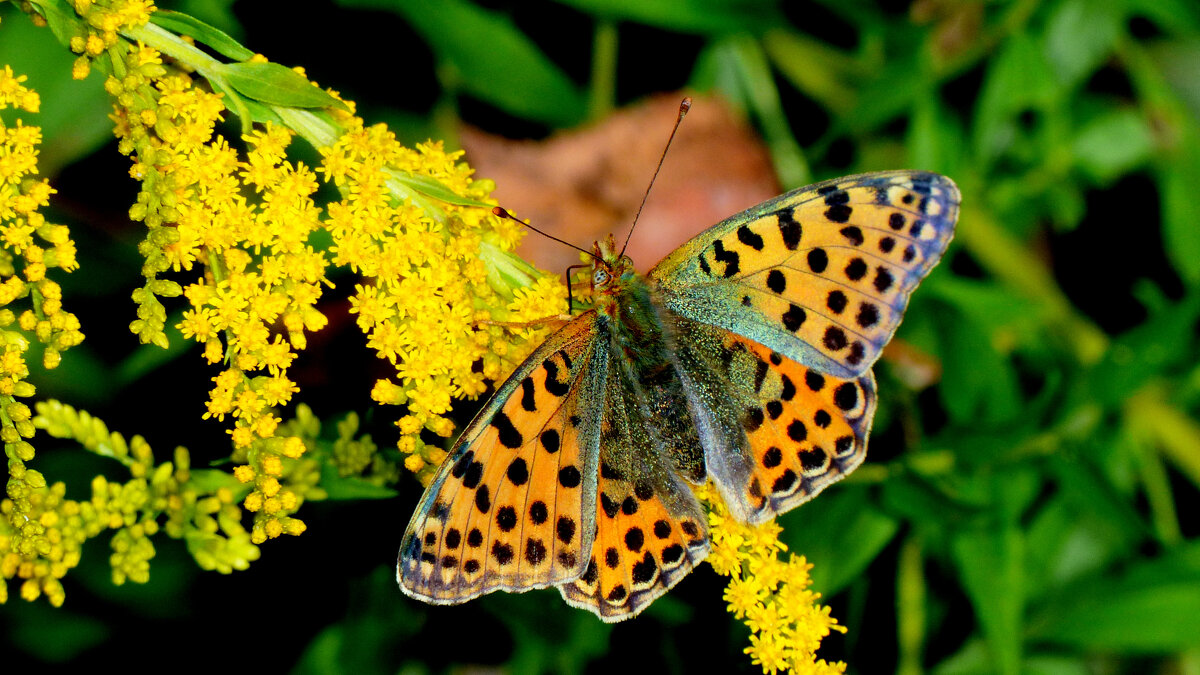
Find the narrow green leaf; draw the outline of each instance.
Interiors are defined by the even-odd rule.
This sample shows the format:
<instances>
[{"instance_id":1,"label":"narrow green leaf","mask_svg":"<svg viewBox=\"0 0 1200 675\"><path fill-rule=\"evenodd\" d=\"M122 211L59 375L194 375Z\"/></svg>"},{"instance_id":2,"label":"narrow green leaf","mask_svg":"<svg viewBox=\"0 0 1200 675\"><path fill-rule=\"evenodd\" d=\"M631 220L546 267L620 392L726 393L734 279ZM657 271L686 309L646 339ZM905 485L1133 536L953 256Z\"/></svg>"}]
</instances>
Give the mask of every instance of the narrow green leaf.
<instances>
[{"instance_id":1,"label":"narrow green leaf","mask_svg":"<svg viewBox=\"0 0 1200 675\"><path fill-rule=\"evenodd\" d=\"M737 76L731 80L737 90L725 92L732 98L740 99L759 121L778 178L783 186L798 186L813 182L812 173L804 154L792 133L765 53L759 41L747 35L735 35L719 43L717 54L728 60L728 68Z\"/></svg>"},{"instance_id":2,"label":"narrow green leaf","mask_svg":"<svg viewBox=\"0 0 1200 675\"><path fill-rule=\"evenodd\" d=\"M67 45L72 37L82 33L81 19L71 6L63 0L33 0L32 4L38 9L40 14L46 19L48 27L62 45Z\"/></svg>"},{"instance_id":3,"label":"narrow green leaf","mask_svg":"<svg viewBox=\"0 0 1200 675\"><path fill-rule=\"evenodd\" d=\"M854 59L826 43L801 33L779 29L770 31L763 36L763 46L772 64L798 90L822 104L835 113L845 113L853 108L855 101L854 91L858 87L848 86L862 76L861 68Z\"/></svg>"},{"instance_id":4,"label":"narrow green leaf","mask_svg":"<svg viewBox=\"0 0 1200 675\"><path fill-rule=\"evenodd\" d=\"M460 206L476 207L491 210L493 205L459 195L434 178L424 175L398 171L388 171L389 175L404 186L416 192L449 204Z\"/></svg>"},{"instance_id":5,"label":"narrow green leaf","mask_svg":"<svg viewBox=\"0 0 1200 675\"><path fill-rule=\"evenodd\" d=\"M249 99L245 98L232 88L230 84L220 77L212 77L209 81L215 92L223 96L222 103L240 120L242 133L247 134L251 131L252 125L257 120L253 119L250 109L249 104L253 103L260 107L266 107Z\"/></svg>"},{"instance_id":6,"label":"narrow green leaf","mask_svg":"<svg viewBox=\"0 0 1200 675\"><path fill-rule=\"evenodd\" d=\"M976 103L975 127L973 144L983 159L989 160L1001 154L1011 147L1017 136L1016 115L1028 109L1038 110L1048 107L1063 96L1064 85L1057 77L1046 55L1032 37L1021 32L1004 42L999 52L989 61L982 89Z\"/></svg>"},{"instance_id":7,"label":"narrow green leaf","mask_svg":"<svg viewBox=\"0 0 1200 675\"><path fill-rule=\"evenodd\" d=\"M1193 543L1176 549L1159 559L1135 563L1120 577L1098 577L1068 589L1030 621L1030 636L1041 641L1109 652L1128 653L1174 652L1200 647L1200 595L1200 545Z\"/></svg>"},{"instance_id":8,"label":"narrow green leaf","mask_svg":"<svg viewBox=\"0 0 1200 675\"><path fill-rule=\"evenodd\" d=\"M345 106L340 101L311 83L302 75L278 63L267 62L263 63L238 63L222 64L217 70L217 75L225 80L239 93L248 98L269 104L303 109Z\"/></svg>"},{"instance_id":9,"label":"narrow green leaf","mask_svg":"<svg viewBox=\"0 0 1200 675\"><path fill-rule=\"evenodd\" d=\"M328 500L334 500L385 499L394 497L398 494L396 490L375 484L356 476L343 477L338 475L336 470L330 465L322 474L320 485L326 492Z\"/></svg>"},{"instance_id":10,"label":"narrow green leaf","mask_svg":"<svg viewBox=\"0 0 1200 675\"><path fill-rule=\"evenodd\" d=\"M676 31L722 34L736 32L759 32L787 22L773 2L712 2L708 0L656 0L649 2L642 0L559 0L560 3L611 20L624 20L656 26Z\"/></svg>"},{"instance_id":11,"label":"narrow green leaf","mask_svg":"<svg viewBox=\"0 0 1200 675\"><path fill-rule=\"evenodd\" d=\"M1173 159L1160 168L1159 173L1162 207L1164 248L1175 269L1189 285L1200 284L1200 237L1196 233L1197 223L1200 223L1200 201L1196 197L1196 190L1200 182L1200 133L1192 130L1179 152L1174 153Z\"/></svg>"},{"instance_id":12,"label":"narrow green leaf","mask_svg":"<svg viewBox=\"0 0 1200 675\"><path fill-rule=\"evenodd\" d=\"M905 165L911 168L937 171L952 176L956 175L963 162L963 150L966 144L965 133L960 123L949 113L939 97L931 94L917 97L909 123L908 142L910 161Z\"/></svg>"},{"instance_id":13,"label":"narrow green leaf","mask_svg":"<svg viewBox=\"0 0 1200 675\"><path fill-rule=\"evenodd\" d=\"M508 16L462 0L340 0L341 6L368 8L394 12L404 17L429 44L438 57L453 71L453 76L463 90L493 104L514 115L559 126L572 126L582 121L587 113L586 99L580 88L521 31Z\"/></svg>"},{"instance_id":14,"label":"narrow green leaf","mask_svg":"<svg viewBox=\"0 0 1200 675\"><path fill-rule=\"evenodd\" d=\"M151 15L151 22L173 32L190 37L210 47L224 56L237 61L245 61L254 56L254 52L243 46L226 33L187 14L168 10L159 9Z\"/></svg>"},{"instance_id":15,"label":"narrow green leaf","mask_svg":"<svg viewBox=\"0 0 1200 675\"><path fill-rule=\"evenodd\" d=\"M1122 18L1113 0L1066 0L1059 4L1048 20L1045 37L1047 56L1059 81L1072 87L1101 65L1111 52L1117 39L1123 31Z\"/></svg>"},{"instance_id":16,"label":"narrow green leaf","mask_svg":"<svg viewBox=\"0 0 1200 675\"><path fill-rule=\"evenodd\" d=\"M1021 671L1021 621L1024 603L1023 562L1023 536L1015 524L996 524L989 528L974 529L959 533L952 541L952 553L962 581L983 630L996 672L1005 675L1015 675Z\"/></svg>"}]
</instances>

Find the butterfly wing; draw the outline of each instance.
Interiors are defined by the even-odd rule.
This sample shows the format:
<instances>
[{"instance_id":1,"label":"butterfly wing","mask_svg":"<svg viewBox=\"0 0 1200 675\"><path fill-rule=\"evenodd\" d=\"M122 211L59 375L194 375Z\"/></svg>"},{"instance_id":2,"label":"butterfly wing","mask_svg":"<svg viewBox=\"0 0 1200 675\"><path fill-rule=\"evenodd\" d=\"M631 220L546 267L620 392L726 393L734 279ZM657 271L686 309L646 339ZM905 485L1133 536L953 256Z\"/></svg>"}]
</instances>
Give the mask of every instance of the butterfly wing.
<instances>
[{"instance_id":1,"label":"butterfly wing","mask_svg":"<svg viewBox=\"0 0 1200 675\"><path fill-rule=\"evenodd\" d=\"M820 373L740 335L718 327L676 317L678 367L692 406L692 415L706 432L702 435L706 468L733 515L743 522L760 523L803 503L856 468L863 461L876 402L874 378L870 371L856 378L844 379Z\"/></svg>"},{"instance_id":2,"label":"butterfly wing","mask_svg":"<svg viewBox=\"0 0 1200 675\"><path fill-rule=\"evenodd\" d=\"M608 365L607 341L593 311L576 318L547 340L507 379L462 435L420 501L402 540L397 575L401 589L412 597L438 604L456 604L493 590L523 591L562 583L578 578L585 571L595 532L596 483L600 430L599 411Z\"/></svg>"},{"instance_id":3,"label":"butterfly wing","mask_svg":"<svg viewBox=\"0 0 1200 675\"><path fill-rule=\"evenodd\" d=\"M946 177L926 172L896 171L844 177L793 191L722 221L673 252L649 273L663 292L665 305L676 314L742 334L790 359L837 378L853 379L867 372L897 328L912 291L940 259L952 237L960 199L957 187Z\"/></svg>"},{"instance_id":4,"label":"butterfly wing","mask_svg":"<svg viewBox=\"0 0 1200 675\"><path fill-rule=\"evenodd\" d=\"M608 374L600 450L600 464L595 517L597 532L584 575L559 587L567 603L593 612L607 623L633 617L688 574L710 552L704 513L673 460L671 433L653 410L654 392L646 392L633 370L633 360L614 362Z\"/></svg>"},{"instance_id":5,"label":"butterfly wing","mask_svg":"<svg viewBox=\"0 0 1200 675\"><path fill-rule=\"evenodd\" d=\"M876 400L872 365L896 330L913 289L939 261L953 235L960 195L952 180L932 173L897 171L838 178L785 194L717 224L665 258L650 273L665 306L675 317L678 361L702 436L706 467L734 515L747 522L760 522L800 504L857 467L864 457Z\"/></svg>"}]
</instances>

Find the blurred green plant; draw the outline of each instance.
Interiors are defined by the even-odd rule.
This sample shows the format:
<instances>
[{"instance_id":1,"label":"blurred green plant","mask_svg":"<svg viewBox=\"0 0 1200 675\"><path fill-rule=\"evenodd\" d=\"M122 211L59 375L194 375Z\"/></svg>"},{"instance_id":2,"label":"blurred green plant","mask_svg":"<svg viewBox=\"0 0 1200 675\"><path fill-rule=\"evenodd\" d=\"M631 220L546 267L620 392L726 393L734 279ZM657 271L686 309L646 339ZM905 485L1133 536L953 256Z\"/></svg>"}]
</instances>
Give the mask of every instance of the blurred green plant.
<instances>
[{"instance_id":1,"label":"blurred green plant","mask_svg":"<svg viewBox=\"0 0 1200 675\"><path fill-rule=\"evenodd\" d=\"M429 53L437 76L430 109L396 116L399 133L422 136L478 102L518 119L557 129L600 118L628 96L679 85L639 62L636 73L619 62L652 38L685 45L662 64L686 69L689 89L719 93L761 129L781 180L787 187L852 171L905 167L945 172L963 189L963 208L956 245L914 299L894 350L879 369L881 399L870 460L837 488L781 519L788 548L813 562L812 580L847 629L842 659L861 672L1010 673L1193 672L1200 668L1200 525L1195 518L1200 488L1200 339L1200 198L1200 7L1186 0L919 0L904 7L858 0L814 3L586 0L534 3L342 0L334 13L357 20L393 15ZM299 660L300 671L430 669L456 661L418 648L439 639L437 614L384 601L388 585L382 572L363 586L348 619L335 612ZM528 595L485 599L482 630L503 630L512 645L461 657L506 664L516 672L579 671L613 662L604 652L615 634ZM92 153L107 133L105 95L92 78L66 89L62 54L12 18L0 25L0 63L21 63L12 52L36 48L46 57L23 70L44 99L42 170L50 174ZM667 665L716 663L727 655L687 648L703 628L669 597L652 607L638 628ZM244 27L228 4L195 2L179 6L236 37ZM582 76L555 62L568 52L554 34L561 29L593 42ZM70 615L82 643L95 639L99 627ZM546 635L528 629L531 619L563 616ZM68 95L73 106L50 105Z\"/></svg>"}]
</instances>

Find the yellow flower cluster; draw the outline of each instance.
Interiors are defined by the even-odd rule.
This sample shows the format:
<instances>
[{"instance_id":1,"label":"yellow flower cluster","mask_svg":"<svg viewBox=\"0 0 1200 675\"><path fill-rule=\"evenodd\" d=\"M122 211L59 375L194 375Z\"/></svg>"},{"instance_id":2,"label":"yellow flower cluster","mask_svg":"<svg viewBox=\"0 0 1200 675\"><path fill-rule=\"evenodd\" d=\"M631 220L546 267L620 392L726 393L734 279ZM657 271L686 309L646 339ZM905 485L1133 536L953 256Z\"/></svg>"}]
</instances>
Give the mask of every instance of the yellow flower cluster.
<instances>
[{"instance_id":1,"label":"yellow flower cluster","mask_svg":"<svg viewBox=\"0 0 1200 675\"><path fill-rule=\"evenodd\" d=\"M332 146L321 148L323 176L340 189L343 199L329 205L326 226L333 238L333 262L359 272L367 281L356 286L350 307L373 349L396 367L395 379L378 380L371 396L381 404L406 405L407 413L397 422L402 435L398 447L407 454L405 465L427 484L446 453L440 444L428 445L420 437L422 429L447 438L455 428L447 416L454 398L474 398L485 390L485 381L503 378L536 344L536 334L529 336L514 350L503 328L481 324L492 319L539 318L560 311L565 302L565 288L552 278L516 292L490 279L488 268L480 256L481 246L503 252L511 251L520 237L520 228L480 207L446 204L434 209L399 200L404 176L430 177L459 196L485 203L493 186L490 181L472 181L468 167L458 161L459 153L445 153L440 143L420 144L413 150L400 145L383 124L364 128L361 119L345 114L340 122L348 129ZM507 307L508 314L493 316L496 307Z\"/></svg>"},{"instance_id":2,"label":"yellow flower cluster","mask_svg":"<svg viewBox=\"0 0 1200 675\"><path fill-rule=\"evenodd\" d=\"M91 61L118 43L120 30L145 24L156 8L150 0L71 0L76 11L84 21L74 25L78 32L69 38L69 48L79 56L73 66L72 75L75 79L84 80L90 72Z\"/></svg>"},{"instance_id":3,"label":"yellow flower cluster","mask_svg":"<svg viewBox=\"0 0 1200 675\"><path fill-rule=\"evenodd\" d=\"M327 260L307 242L310 234L321 228L320 211L311 198L318 186L315 174L303 164L289 162L285 155L294 133L272 123L243 137L250 149L243 159L214 128L225 110L219 96L196 87L189 75L165 69L158 51L140 45L125 56L124 77L110 76L104 87L113 96L119 149L133 158L131 173L143 186L129 216L146 224L149 232L141 247L147 284L134 293L140 316L130 327L143 341L166 346L166 311L158 297L185 296L190 305L177 326L184 338L202 343L207 361L227 366L215 376L205 417L233 418L232 438L238 479L254 485L244 505L255 514L254 541L302 532L305 524L292 516L306 497L319 497L307 463L297 461L307 448L299 438L280 435L276 409L289 403L299 388L287 376L288 369L307 341L305 332L322 328L327 318L314 308L321 296ZM158 276L167 272L193 272L199 262L203 273L185 286Z\"/></svg>"},{"instance_id":4,"label":"yellow flower cluster","mask_svg":"<svg viewBox=\"0 0 1200 675\"><path fill-rule=\"evenodd\" d=\"M7 467L6 498L0 504L0 561L0 603L7 598L7 579L22 578L21 596L33 599L44 593L56 604L62 604L63 591L59 578L78 561L80 540L69 510L57 510L62 501L62 486L48 486L43 474L27 466L36 453L30 441L36 431L29 406L17 400L35 395L35 387L26 380L31 372L25 357L33 342L41 343L41 365L48 370L59 366L62 352L84 340L76 317L63 309L61 287L46 275L53 267L69 272L77 267L75 246L66 227L46 222L39 209L47 205L53 190L45 179L36 178L40 127L24 125L19 117L12 128L0 121L0 439L4 444ZM26 76L16 76L7 64L0 69L0 110L11 107L36 113L41 103L37 94L23 85ZM23 309L17 304L27 300L29 306Z\"/></svg>"},{"instance_id":5,"label":"yellow flower cluster","mask_svg":"<svg viewBox=\"0 0 1200 675\"><path fill-rule=\"evenodd\" d=\"M751 629L750 646L744 650L765 673L787 672L826 675L845 672L845 663L831 663L815 658L822 639L832 630L845 631L830 614L829 608L818 604L820 594L810 590L811 580L808 573L811 567L802 556L789 555L786 561L779 558L786 547L778 538L782 528L773 521L754 526L743 523L732 517L715 487L710 483L696 489L697 496L707 508L712 547L708 561L716 572L731 577L724 596L731 614L743 621Z\"/></svg>"},{"instance_id":6,"label":"yellow flower cluster","mask_svg":"<svg viewBox=\"0 0 1200 675\"><path fill-rule=\"evenodd\" d=\"M38 415L28 422L53 437L73 440L91 452L119 461L133 477L125 483L111 482L99 475L92 482L89 501L65 500L65 485L60 482L47 487L40 475L35 482L42 486L28 495L28 505L21 513L30 525L18 534L5 527L19 507L16 498L4 500L0 507L7 519L0 524L0 577L21 580L20 596L31 601L44 594L55 607L66 599L60 579L80 562L82 542L112 529L110 561L113 583L149 581L149 561L156 553L150 537L163 530L171 537L184 539L200 567L225 572L244 568L260 555L241 523L241 511L235 503L236 480L217 470L191 471L188 450L177 447L173 461L156 464L149 444L138 435L127 441L91 415L53 401L37 403ZM7 598L7 584L0 584L0 602ZM25 470L25 480L30 481L31 470Z\"/></svg>"}]
</instances>

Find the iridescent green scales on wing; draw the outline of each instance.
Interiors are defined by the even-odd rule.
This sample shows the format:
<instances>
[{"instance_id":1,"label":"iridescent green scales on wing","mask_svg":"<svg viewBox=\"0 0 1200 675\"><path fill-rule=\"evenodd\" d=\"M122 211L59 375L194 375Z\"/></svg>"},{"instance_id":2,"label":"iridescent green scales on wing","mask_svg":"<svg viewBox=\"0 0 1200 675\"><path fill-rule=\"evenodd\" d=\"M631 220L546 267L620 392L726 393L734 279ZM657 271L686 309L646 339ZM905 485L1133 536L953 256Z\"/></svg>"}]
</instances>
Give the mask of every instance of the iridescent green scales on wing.
<instances>
[{"instance_id":1,"label":"iridescent green scales on wing","mask_svg":"<svg viewBox=\"0 0 1200 675\"><path fill-rule=\"evenodd\" d=\"M455 604L499 588L513 592L556 585L566 601L613 622L634 616L701 562L710 550L704 513L689 487L712 479L735 518L758 524L803 503L857 467L864 458L876 400L872 366L900 323L911 292L940 259L952 237L960 196L952 180L930 172L896 171L844 177L793 191L729 218L684 244L642 278L610 239L595 244L592 286L596 303L546 340L504 383L463 434L421 500L404 536L398 563L398 583L407 594L432 603Z\"/></svg>"}]
</instances>

